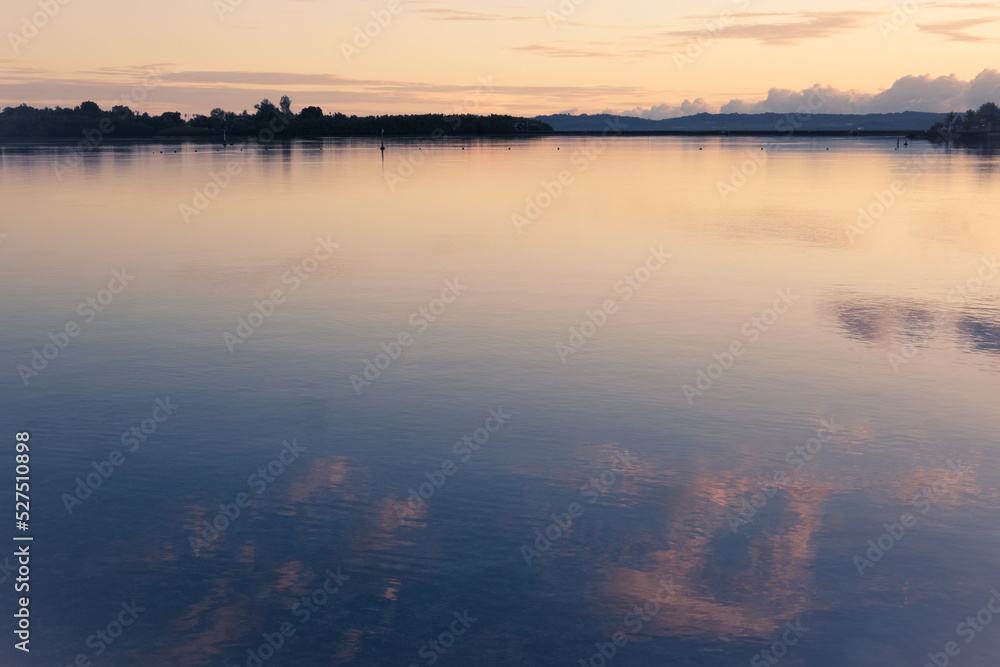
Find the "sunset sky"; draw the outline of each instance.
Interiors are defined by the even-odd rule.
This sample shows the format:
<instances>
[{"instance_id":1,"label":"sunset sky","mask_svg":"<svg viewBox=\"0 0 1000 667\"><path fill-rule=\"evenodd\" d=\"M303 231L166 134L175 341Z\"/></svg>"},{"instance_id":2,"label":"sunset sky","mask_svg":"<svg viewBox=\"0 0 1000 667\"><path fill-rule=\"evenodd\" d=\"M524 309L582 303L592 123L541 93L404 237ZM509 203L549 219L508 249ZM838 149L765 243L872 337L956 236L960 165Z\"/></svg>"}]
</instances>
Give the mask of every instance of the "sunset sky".
<instances>
[{"instance_id":1,"label":"sunset sky","mask_svg":"<svg viewBox=\"0 0 1000 667\"><path fill-rule=\"evenodd\" d=\"M152 0L5 0L1 26L5 37L0 52L0 107L20 104L74 106L87 99L105 106L124 101L135 110L207 112L215 106L240 112L266 96L273 101L288 93L296 110L311 104L350 114L450 112L537 114L617 112L659 118L708 111L792 111L802 100L802 91L817 85L830 89L824 113L963 109L1000 98L1000 3L906 2L829 3L812 0L744 0L653 2L644 0L552 0L460 3L454 0ZM368 24L373 36L367 45L355 37ZM374 24L373 12L381 15L385 27Z\"/></svg>"}]
</instances>

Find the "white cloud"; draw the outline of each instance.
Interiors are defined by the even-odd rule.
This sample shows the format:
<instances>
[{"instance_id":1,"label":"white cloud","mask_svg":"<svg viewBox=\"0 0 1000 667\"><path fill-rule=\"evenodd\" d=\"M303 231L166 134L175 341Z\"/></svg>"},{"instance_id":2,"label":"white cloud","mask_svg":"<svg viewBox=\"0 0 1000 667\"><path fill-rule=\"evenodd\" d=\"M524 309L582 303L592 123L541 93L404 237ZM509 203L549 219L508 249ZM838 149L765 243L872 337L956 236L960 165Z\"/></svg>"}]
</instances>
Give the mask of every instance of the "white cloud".
<instances>
[{"instance_id":1,"label":"white cloud","mask_svg":"<svg viewBox=\"0 0 1000 667\"><path fill-rule=\"evenodd\" d=\"M624 111L605 110L604 113L657 120L687 116L702 113L712 113L716 110L702 98L698 98L693 101L686 99L680 104L676 105L664 104L655 105L648 108L637 107Z\"/></svg>"},{"instance_id":2,"label":"white cloud","mask_svg":"<svg viewBox=\"0 0 1000 667\"><path fill-rule=\"evenodd\" d=\"M812 100L815 107L818 94L825 100L819 113L879 113L909 111L945 112L977 108L985 102L1000 101L1000 71L987 68L970 81L964 81L953 75L933 78L928 75L901 77L889 89L873 94L851 90L847 91L816 85L808 89L797 91L782 89L771 89L764 100L753 102L735 99L720 108L721 113L790 113Z\"/></svg>"},{"instance_id":3,"label":"white cloud","mask_svg":"<svg viewBox=\"0 0 1000 667\"><path fill-rule=\"evenodd\" d=\"M804 105L815 108L819 99L824 101L816 113L839 114L889 113L908 111L941 112L960 111L981 106L985 102L1000 102L1000 70L985 69L970 81L965 81L954 75L936 77L907 75L895 81L890 88L875 94L852 90L843 90L817 84L810 88L799 90L772 88L765 99L757 101L733 99L719 108L709 104L704 98L686 99L680 104L659 104L648 107L637 107L627 110L605 109L601 113L645 118L655 120L674 118L704 113L741 113L750 114L795 112Z\"/></svg>"}]
</instances>

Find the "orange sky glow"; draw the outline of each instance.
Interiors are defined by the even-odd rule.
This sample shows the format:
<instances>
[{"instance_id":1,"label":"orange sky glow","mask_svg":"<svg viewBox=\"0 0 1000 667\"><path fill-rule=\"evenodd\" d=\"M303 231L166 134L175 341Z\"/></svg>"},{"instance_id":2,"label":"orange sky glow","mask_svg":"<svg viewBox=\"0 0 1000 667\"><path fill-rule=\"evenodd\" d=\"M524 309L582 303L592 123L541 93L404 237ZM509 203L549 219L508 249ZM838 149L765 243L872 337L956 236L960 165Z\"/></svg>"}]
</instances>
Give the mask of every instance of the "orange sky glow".
<instances>
[{"instance_id":1,"label":"orange sky glow","mask_svg":"<svg viewBox=\"0 0 1000 667\"><path fill-rule=\"evenodd\" d=\"M123 0L8 0L2 26L5 41L0 50L0 105L73 106L90 99L105 107L122 102L140 111L208 112L213 106L240 112L261 99L290 95L294 109L309 105L350 114L453 112L535 114L613 112L663 119L705 111L792 111L814 85L827 91L826 113L960 110L1000 99L997 45L1000 40L1000 3L906 2L846 3L834 9L813 0L722 0L705 3L686 0L661 5L633 0L531 0L515 4L437 0L182 0L136 3Z\"/></svg>"}]
</instances>

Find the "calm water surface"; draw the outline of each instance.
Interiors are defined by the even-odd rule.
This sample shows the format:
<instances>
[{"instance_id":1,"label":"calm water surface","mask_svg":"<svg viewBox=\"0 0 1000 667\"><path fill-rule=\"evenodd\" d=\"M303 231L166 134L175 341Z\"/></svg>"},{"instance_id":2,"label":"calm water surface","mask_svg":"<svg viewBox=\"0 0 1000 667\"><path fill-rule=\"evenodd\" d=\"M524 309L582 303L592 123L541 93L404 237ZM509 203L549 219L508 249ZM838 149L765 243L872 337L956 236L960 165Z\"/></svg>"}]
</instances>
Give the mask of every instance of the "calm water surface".
<instances>
[{"instance_id":1,"label":"calm water surface","mask_svg":"<svg viewBox=\"0 0 1000 667\"><path fill-rule=\"evenodd\" d=\"M953 665L994 667L1000 654L1000 619L982 611L1000 585L998 394L1000 379L1000 236L996 213L1000 159L992 154L871 140L728 140L555 138L533 141L390 144L383 166L376 145L363 141L302 142L224 151L196 144L104 146L65 170L68 146L5 146L0 153L2 348L0 403L12 460L14 432L31 431L32 651L28 657L5 645L3 664L70 665L81 655L95 665L745 665L781 665L922 666L953 641ZM2 613L15 608L6 569Z\"/></svg>"}]
</instances>

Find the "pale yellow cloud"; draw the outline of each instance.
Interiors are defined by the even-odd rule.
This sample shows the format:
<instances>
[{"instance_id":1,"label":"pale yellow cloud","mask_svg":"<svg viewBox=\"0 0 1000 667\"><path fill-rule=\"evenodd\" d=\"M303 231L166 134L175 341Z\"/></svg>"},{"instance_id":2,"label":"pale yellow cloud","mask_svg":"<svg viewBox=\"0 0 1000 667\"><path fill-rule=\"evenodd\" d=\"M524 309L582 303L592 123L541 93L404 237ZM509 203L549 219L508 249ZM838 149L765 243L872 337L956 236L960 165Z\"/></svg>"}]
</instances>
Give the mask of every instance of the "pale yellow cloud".
<instances>
[{"instance_id":1,"label":"pale yellow cloud","mask_svg":"<svg viewBox=\"0 0 1000 667\"><path fill-rule=\"evenodd\" d=\"M1000 17L995 18L981 18L965 19L919 24L918 29L928 33L939 35L953 41L976 43L1000 43L1000 37L983 35L971 31L1000 21Z\"/></svg>"}]
</instances>

